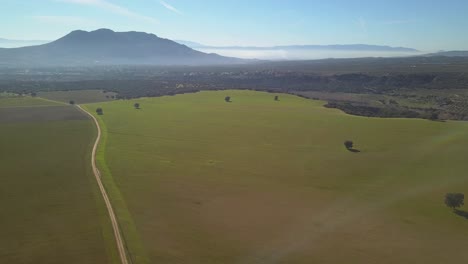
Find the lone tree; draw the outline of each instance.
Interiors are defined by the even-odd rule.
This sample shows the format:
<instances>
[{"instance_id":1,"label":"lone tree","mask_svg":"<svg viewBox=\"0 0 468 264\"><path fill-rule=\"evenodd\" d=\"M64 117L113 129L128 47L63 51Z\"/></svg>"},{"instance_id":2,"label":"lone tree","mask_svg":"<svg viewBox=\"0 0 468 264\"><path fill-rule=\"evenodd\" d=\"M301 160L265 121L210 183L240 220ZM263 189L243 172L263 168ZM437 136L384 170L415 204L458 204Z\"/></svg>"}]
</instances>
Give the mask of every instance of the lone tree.
<instances>
[{"instance_id":1,"label":"lone tree","mask_svg":"<svg viewBox=\"0 0 468 264\"><path fill-rule=\"evenodd\" d=\"M275 96L274 99L275 101L279 101L279 96Z\"/></svg>"},{"instance_id":2,"label":"lone tree","mask_svg":"<svg viewBox=\"0 0 468 264\"><path fill-rule=\"evenodd\" d=\"M225 99L226 102L231 102L231 97L230 96L226 96Z\"/></svg>"},{"instance_id":3,"label":"lone tree","mask_svg":"<svg viewBox=\"0 0 468 264\"><path fill-rule=\"evenodd\" d=\"M140 109L140 104L139 103L135 103L134 105L135 109Z\"/></svg>"},{"instance_id":4,"label":"lone tree","mask_svg":"<svg viewBox=\"0 0 468 264\"><path fill-rule=\"evenodd\" d=\"M351 150L349 149L353 149L354 144L353 141L348 140L344 142L344 144L346 148L346 149Z\"/></svg>"},{"instance_id":5,"label":"lone tree","mask_svg":"<svg viewBox=\"0 0 468 264\"><path fill-rule=\"evenodd\" d=\"M103 115L103 109L101 108L97 108L96 111L97 114L99 115Z\"/></svg>"},{"instance_id":6,"label":"lone tree","mask_svg":"<svg viewBox=\"0 0 468 264\"><path fill-rule=\"evenodd\" d=\"M460 193L447 193L445 196L445 202L446 206L454 210L457 208L462 207L460 206L464 205L464 194Z\"/></svg>"},{"instance_id":7,"label":"lone tree","mask_svg":"<svg viewBox=\"0 0 468 264\"><path fill-rule=\"evenodd\" d=\"M70 100L69 103L70 105L74 105L75 103L75 101L74 100Z\"/></svg>"}]
</instances>

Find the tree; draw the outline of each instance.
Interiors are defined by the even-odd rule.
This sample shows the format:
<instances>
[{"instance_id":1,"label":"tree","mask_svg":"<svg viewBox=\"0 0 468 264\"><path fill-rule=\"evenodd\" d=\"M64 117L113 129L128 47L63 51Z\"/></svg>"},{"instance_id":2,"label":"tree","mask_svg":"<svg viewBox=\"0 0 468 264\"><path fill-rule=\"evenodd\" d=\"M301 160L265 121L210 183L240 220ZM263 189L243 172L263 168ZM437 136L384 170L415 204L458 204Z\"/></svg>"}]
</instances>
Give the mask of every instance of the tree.
<instances>
[{"instance_id":1,"label":"tree","mask_svg":"<svg viewBox=\"0 0 468 264\"><path fill-rule=\"evenodd\" d=\"M275 96L274 99L276 101L280 100L279 99L279 96Z\"/></svg>"},{"instance_id":2,"label":"tree","mask_svg":"<svg viewBox=\"0 0 468 264\"><path fill-rule=\"evenodd\" d=\"M135 103L134 105L135 109L140 109L140 104L139 103Z\"/></svg>"},{"instance_id":3,"label":"tree","mask_svg":"<svg viewBox=\"0 0 468 264\"><path fill-rule=\"evenodd\" d=\"M445 196L445 202L446 206L453 209L454 210L457 208L462 207L460 206L464 205L464 194L460 193L447 193Z\"/></svg>"},{"instance_id":4,"label":"tree","mask_svg":"<svg viewBox=\"0 0 468 264\"><path fill-rule=\"evenodd\" d=\"M69 103L70 105L74 105L75 103L75 101L74 100L70 100Z\"/></svg>"},{"instance_id":5,"label":"tree","mask_svg":"<svg viewBox=\"0 0 468 264\"><path fill-rule=\"evenodd\" d=\"M31 96L34 97L38 96L37 95L37 93L33 92L31 92Z\"/></svg>"},{"instance_id":6,"label":"tree","mask_svg":"<svg viewBox=\"0 0 468 264\"><path fill-rule=\"evenodd\" d=\"M97 114L99 115L103 115L103 109L101 108L97 108L96 111Z\"/></svg>"},{"instance_id":7,"label":"tree","mask_svg":"<svg viewBox=\"0 0 468 264\"><path fill-rule=\"evenodd\" d=\"M353 149L354 144L353 141L348 140L344 142L344 144L346 148L346 149L351 150L349 149Z\"/></svg>"},{"instance_id":8,"label":"tree","mask_svg":"<svg viewBox=\"0 0 468 264\"><path fill-rule=\"evenodd\" d=\"M230 96L226 96L225 99L226 102L231 102L231 97Z\"/></svg>"}]
</instances>

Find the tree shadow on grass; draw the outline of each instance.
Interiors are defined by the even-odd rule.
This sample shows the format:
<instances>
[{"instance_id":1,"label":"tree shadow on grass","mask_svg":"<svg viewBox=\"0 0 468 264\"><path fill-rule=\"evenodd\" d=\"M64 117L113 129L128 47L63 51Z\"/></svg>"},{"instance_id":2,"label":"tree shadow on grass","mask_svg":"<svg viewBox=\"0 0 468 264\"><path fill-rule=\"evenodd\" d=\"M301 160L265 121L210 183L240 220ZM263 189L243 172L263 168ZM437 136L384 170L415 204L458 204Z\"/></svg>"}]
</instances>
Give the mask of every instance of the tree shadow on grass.
<instances>
[{"instance_id":1,"label":"tree shadow on grass","mask_svg":"<svg viewBox=\"0 0 468 264\"><path fill-rule=\"evenodd\" d=\"M463 217L468 220L468 213L467 211L455 209L454 212L456 214L462 217Z\"/></svg>"},{"instance_id":2,"label":"tree shadow on grass","mask_svg":"<svg viewBox=\"0 0 468 264\"><path fill-rule=\"evenodd\" d=\"M351 148L347 148L348 151L355 153L360 153L361 151L357 149Z\"/></svg>"}]
</instances>

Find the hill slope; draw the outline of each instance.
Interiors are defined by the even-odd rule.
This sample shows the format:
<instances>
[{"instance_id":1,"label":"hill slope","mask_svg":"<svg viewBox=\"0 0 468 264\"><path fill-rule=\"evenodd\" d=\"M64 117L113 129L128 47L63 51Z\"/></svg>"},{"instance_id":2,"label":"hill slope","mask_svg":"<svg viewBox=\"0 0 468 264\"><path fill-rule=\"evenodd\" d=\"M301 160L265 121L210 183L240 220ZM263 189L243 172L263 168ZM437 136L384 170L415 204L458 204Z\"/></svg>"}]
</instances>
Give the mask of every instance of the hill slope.
<instances>
[{"instance_id":1,"label":"hill slope","mask_svg":"<svg viewBox=\"0 0 468 264\"><path fill-rule=\"evenodd\" d=\"M219 64L241 63L245 61L239 59L220 56L216 54L209 54L197 51L190 48L167 39L160 38L153 34L149 34L140 32L117 32L107 29L100 29L98 30L89 32L78 30L71 33L57 40L47 44L37 46L9 49L0 49L0 65L37 65L41 66L48 65L97 65L139 64L158 65L196 65Z\"/></svg>"}]
</instances>

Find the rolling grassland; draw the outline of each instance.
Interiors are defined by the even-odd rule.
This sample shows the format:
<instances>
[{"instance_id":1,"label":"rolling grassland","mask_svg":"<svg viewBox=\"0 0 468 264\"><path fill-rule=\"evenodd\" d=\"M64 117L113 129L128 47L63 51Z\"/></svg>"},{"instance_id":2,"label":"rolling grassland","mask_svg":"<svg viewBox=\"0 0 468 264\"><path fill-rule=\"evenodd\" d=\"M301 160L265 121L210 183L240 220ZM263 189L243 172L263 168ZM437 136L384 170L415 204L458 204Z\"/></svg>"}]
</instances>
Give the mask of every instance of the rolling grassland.
<instances>
[{"instance_id":1,"label":"rolling grassland","mask_svg":"<svg viewBox=\"0 0 468 264\"><path fill-rule=\"evenodd\" d=\"M101 106L105 114L97 116L105 135L98 156L98 164L109 187L126 236L129 242L130 253L142 263L431 263L468 262L464 248L468 240L468 221L444 206L443 199L446 192L463 192L467 190L468 124L461 122L438 122L415 119L385 119L350 116L337 110L324 108L322 102L279 94L279 101L273 101L274 94L248 91L215 91L156 98L90 104L85 106L92 113ZM343 145L344 140L353 140L358 152L349 152ZM140 103L140 109L134 109L134 102ZM231 96L231 102L224 101L225 96Z\"/></svg>"}]
</instances>

